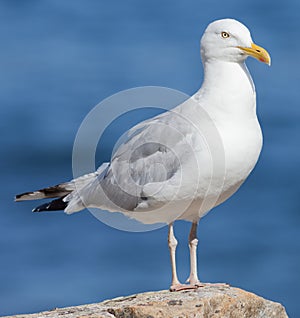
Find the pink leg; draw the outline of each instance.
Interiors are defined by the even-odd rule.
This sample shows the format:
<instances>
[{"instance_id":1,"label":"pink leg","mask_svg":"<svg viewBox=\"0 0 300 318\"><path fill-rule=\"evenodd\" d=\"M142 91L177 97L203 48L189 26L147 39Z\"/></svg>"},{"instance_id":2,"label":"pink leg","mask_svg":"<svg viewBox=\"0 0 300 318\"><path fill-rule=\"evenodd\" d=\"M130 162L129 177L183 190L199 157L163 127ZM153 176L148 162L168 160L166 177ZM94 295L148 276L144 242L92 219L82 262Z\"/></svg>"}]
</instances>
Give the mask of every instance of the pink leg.
<instances>
[{"instance_id":1,"label":"pink leg","mask_svg":"<svg viewBox=\"0 0 300 318\"><path fill-rule=\"evenodd\" d=\"M197 271L197 247L198 243L197 234L197 230L198 222L193 222L189 236L190 261L190 275L188 279L189 284L181 284L178 279L177 275L176 264L176 248L178 243L176 239L174 234L173 223L170 224L169 227L168 241L169 245L171 262L172 270L172 283L169 291L193 290L202 287L216 286L217 287L230 287L226 284L212 283L201 283L198 278Z\"/></svg>"},{"instance_id":2,"label":"pink leg","mask_svg":"<svg viewBox=\"0 0 300 318\"><path fill-rule=\"evenodd\" d=\"M197 244L198 246L197 231L198 224L199 223L196 222L192 223L192 225L191 230L189 236L190 261L190 275L187 281L190 283L191 287L195 288L200 287L207 287L212 286L225 288L223 287L229 287L229 285L224 283L203 283L199 281L197 273Z\"/></svg>"},{"instance_id":3,"label":"pink leg","mask_svg":"<svg viewBox=\"0 0 300 318\"><path fill-rule=\"evenodd\" d=\"M178 286L181 285L179 281L177 276L176 261L176 248L178 243L174 234L173 225L173 223L172 223L170 224L169 224L168 243L170 251L170 255L172 271L172 281L170 289L171 290L175 289L177 285Z\"/></svg>"},{"instance_id":4,"label":"pink leg","mask_svg":"<svg viewBox=\"0 0 300 318\"><path fill-rule=\"evenodd\" d=\"M197 232L198 222L193 222L192 225L189 236L189 240L190 258L190 273L189 277L187 281L193 286L198 287L203 286L203 284L199 282L197 271L197 244L198 246Z\"/></svg>"},{"instance_id":5,"label":"pink leg","mask_svg":"<svg viewBox=\"0 0 300 318\"><path fill-rule=\"evenodd\" d=\"M172 270L172 281L170 289L170 291L176 291L194 289L198 288L199 286L195 284L188 284L190 285L180 283L177 276L176 263L176 248L178 243L175 237L173 228L173 224L172 222L169 226L168 242L169 244L171 262Z\"/></svg>"}]
</instances>

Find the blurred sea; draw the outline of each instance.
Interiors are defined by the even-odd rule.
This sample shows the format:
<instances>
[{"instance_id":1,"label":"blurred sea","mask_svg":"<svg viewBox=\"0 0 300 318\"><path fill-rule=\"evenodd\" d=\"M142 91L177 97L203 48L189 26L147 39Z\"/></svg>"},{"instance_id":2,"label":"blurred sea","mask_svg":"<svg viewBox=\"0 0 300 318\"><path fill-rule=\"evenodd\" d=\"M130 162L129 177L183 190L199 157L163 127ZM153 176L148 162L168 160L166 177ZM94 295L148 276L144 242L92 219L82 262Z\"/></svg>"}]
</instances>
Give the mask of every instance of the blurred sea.
<instances>
[{"instance_id":1,"label":"blurred sea","mask_svg":"<svg viewBox=\"0 0 300 318\"><path fill-rule=\"evenodd\" d=\"M191 95L199 88L203 76L199 53L199 39L207 24L217 18L232 17L245 23L251 29L254 40L271 52L273 66L269 68L259 62L248 59L248 65L256 85L258 97L258 111L264 134L264 148L257 167L238 193L203 219L199 229L199 279L210 282L227 282L284 304L291 317L299 316L300 253L299 152L300 114L299 68L300 44L299 39L300 15L300 4L298 0L276 1L246 1L230 0L223 2L214 0L162 1L133 1L27 0L0 0L0 130L1 160L0 231L0 315L32 312L70 305L89 303L128 294L168 288L171 279L166 227L153 232L139 233L122 232L102 224L87 211L69 216L59 213L32 214L36 202L13 203L14 194L58 183L72 178L72 147L77 130L87 113L99 102L114 93L137 86L152 85L171 87ZM180 279L185 280L189 272L187 238L190 224L178 221L175 230L179 241L178 262ZM109 159L113 141L120 132L117 125L115 131L108 135L101 152L102 160ZM132 118L128 122L128 126L138 118Z\"/></svg>"}]
</instances>

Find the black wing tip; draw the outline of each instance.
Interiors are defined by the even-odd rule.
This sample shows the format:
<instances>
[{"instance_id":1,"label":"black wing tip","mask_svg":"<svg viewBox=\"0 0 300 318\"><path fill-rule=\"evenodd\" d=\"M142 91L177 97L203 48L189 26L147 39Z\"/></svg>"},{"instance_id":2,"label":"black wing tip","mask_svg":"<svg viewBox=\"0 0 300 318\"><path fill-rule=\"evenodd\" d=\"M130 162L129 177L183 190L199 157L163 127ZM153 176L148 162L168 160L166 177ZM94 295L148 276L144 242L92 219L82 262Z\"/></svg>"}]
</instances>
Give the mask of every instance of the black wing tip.
<instances>
[{"instance_id":1,"label":"black wing tip","mask_svg":"<svg viewBox=\"0 0 300 318\"><path fill-rule=\"evenodd\" d=\"M14 200L15 202L20 201L22 201L24 196L31 194L33 192L26 192L19 194L15 195Z\"/></svg>"},{"instance_id":2,"label":"black wing tip","mask_svg":"<svg viewBox=\"0 0 300 318\"><path fill-rule=\"evenodd\" d=\"M32 212L34 212L34 213L43 211L45 210L41 209L40 205L39 207L37 207L33 209L32 208Z\"/></svg>"},{"instance_id":3,"label":"black wing tip","mask_svg":"<svg viewBox=\"0 0 300 318\"><path fill-rule=\"evenodd\" d=\"M54 200L50 202L48 202L37 207L32 210L32 212L36 212L51 211L56 211L63 210L67 207L68 203L63 201L63 198L59 198L59 199Z\"/></svg>"},{"instance_id":4,"label":"black wing tip","mask_svg":"<svg viewBox=\"0 0 300 318\"><path fill-rule=\"evenodd\" d=\"M51 203L52 202L48 202L48 203L43 204L33 209L32 212L36 212L49 211L49 210Z\"/></svg>"},{"instance_id":5,"label":"black wing tip","mask_svg":"<svg viewBox=\"0 0 300 318\"><path fill-rule=\"evenodd\" d=\"M14 199L15 201L36 200L48 198L53 198L57 197L62 198L69 194L69 193L73 191L65 188L65 184L58 184L58 185L38 190L29 192L25 192L20 194L17 194Z\"/></svg>"}]
</instances>

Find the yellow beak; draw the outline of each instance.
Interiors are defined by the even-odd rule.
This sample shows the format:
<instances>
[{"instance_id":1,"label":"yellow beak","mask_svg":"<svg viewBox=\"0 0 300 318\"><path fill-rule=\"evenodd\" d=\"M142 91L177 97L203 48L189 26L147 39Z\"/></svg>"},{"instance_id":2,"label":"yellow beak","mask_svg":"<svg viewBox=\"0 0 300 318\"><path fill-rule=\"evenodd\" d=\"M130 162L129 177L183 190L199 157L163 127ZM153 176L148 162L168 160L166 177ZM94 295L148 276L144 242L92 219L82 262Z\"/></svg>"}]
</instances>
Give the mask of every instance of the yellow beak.
<instances>
[{"instance_id":1,"label":"yellow beak","mask_svg":"<svg viewBox=\"0 0 300 318\"><path fill-rule=\"evenodd\" d=\"M253 43L252 42L251 47L244 47L238 46L238 48L248 55L253 57L264 63L268 64L270 67L271 63L271 58L268 52L263 48Z\"/></svg>"}]
</instances>

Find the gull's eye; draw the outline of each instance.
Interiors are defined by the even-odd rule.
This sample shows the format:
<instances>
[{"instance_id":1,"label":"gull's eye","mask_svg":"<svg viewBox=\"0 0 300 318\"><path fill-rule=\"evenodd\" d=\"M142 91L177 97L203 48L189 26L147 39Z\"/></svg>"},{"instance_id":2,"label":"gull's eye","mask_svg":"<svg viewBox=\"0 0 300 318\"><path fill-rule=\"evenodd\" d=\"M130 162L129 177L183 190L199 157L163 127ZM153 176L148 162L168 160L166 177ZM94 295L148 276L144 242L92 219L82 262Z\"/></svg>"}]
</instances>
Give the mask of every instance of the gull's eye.
<instances>
[{"instance_id":1,"label":"gull's eye","mask_svg":"<svg viewBox=\"0 0 300 318\"><path fill-rule=\"evenodd\" d=\"M222 32L221 33L222 38L229 38L230 37L229 33L228 33L224 31Z\"/></svg>"}]
</instances>

